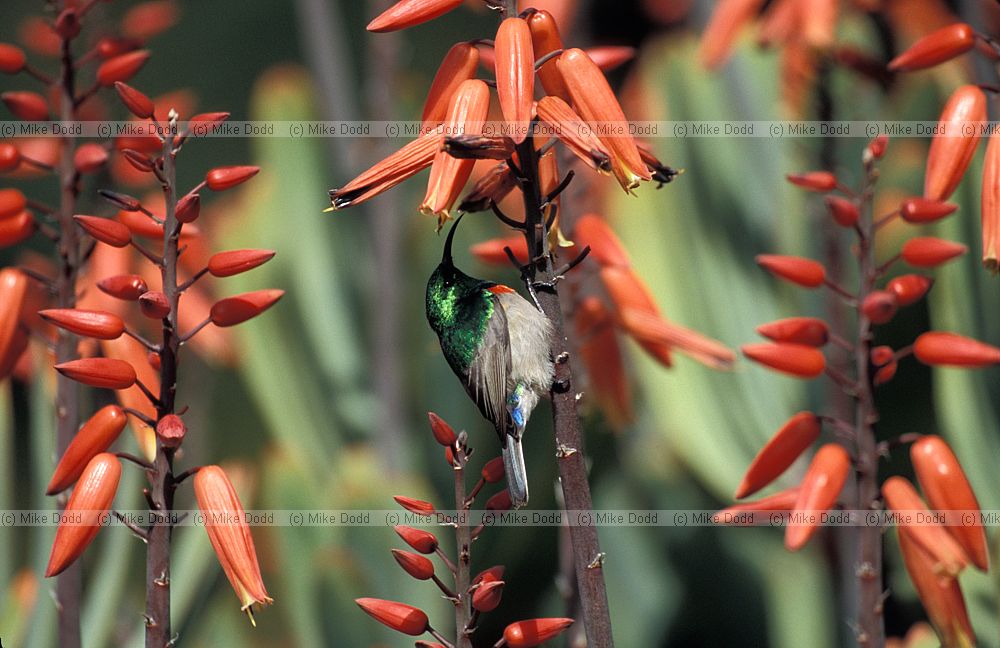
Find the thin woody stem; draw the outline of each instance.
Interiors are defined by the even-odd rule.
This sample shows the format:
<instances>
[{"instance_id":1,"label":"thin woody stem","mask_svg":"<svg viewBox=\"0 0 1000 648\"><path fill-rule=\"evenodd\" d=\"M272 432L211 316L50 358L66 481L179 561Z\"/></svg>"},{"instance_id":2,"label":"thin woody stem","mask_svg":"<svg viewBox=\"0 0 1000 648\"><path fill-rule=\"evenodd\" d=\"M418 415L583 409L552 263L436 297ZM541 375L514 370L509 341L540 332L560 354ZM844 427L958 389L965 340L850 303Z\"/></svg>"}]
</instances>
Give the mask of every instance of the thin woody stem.
<instances>
[{"instance_id":1,"label":"thin woody stem","mask_svg":"<svg viewBox=\"0 0 1000 648\"><path fill-rule=\"evenodd\" d=\"M530 134L517 148L525 210L525 230L529 259L535 260L528 269L530 283L537 280L544 284L537 292L537 302L553 327L551 355L556 359L554 380L550 393L552 405L556 450L562 491L567 510L592 510L593 506L589 485L576 397L572 389L573 378L568 347L564 331L562 311L555 282L556 275L551 256L547 254L547 235L542 205L545 198L542 193L538 167L538 157L533 138ZM603 555L595 526L571 526L570 534L584 625L589 645L610 648L614 646L606 587L603 574Z\"/></svg>"},{"instance_id":2,"label":"thin woody stem","mask_svg":"<svg viewBox=\"0 0 1000 648\"><path fill-rule=\"evenodd\" d=\"M56 290L58 308L74 308L76 304L77 282L81 262L79 229L73 219L79 193L79 175L73 162L76 143L73 135L67 135L60 139L60 157L58 168L60 199L58 218L60 236L57 246L59 262ZM61 648L79 648L81 644L80 622L81 576L80 562L76 562L58 577L56 588L56 600L59 613L58 628L59 641ZM59 374L56 379L57 455L62 456L76 432L80 417L79 387L75 382ZM62 43L59 87L59 116L64 122L73 121L76 117L74 98L76 81L71 39L64 39ZM56 362L61 363L77 359L77 339L71 334L60 329L56 345ZM61 496L57 503L62 509L67 501Z\"/></svg>"},{"instance_id":3,"label":"thin woody stem","mask_svg":"<svg viewBox=\"0 0 1000 648\"><path fill-rule=\"evenodd\" d=\"M472 539L468 519L459 519L455 527L456 545L456 557L454 574L455 620L455 648L471 648L472 644L469 636L466 632L472 612L469 590L471 578L470 571ZM467 498L464 473L468 460L467 449L461 441L455 449L454 487L455 511L467 512Z\"/></svg>"}]
</instances>

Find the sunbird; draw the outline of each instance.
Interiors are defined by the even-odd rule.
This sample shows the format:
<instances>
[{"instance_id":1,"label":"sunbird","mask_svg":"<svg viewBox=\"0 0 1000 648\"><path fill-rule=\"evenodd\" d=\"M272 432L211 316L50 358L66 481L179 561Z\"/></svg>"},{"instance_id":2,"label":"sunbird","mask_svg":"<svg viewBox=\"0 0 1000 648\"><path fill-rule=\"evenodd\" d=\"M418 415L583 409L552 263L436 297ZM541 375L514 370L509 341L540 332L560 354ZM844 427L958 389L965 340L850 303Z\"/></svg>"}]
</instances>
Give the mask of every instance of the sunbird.
<instances>
[{"instance_id":1,"label":"sunbird","mask_svg":"<svg viewBox=\"0 0 1000 648\"><path fill-rule=\"evenodd\" d=\"M500 439L509 495L515 509L528 502L528 485L522 446L523 433L532 412L542 396L548 393L553 381L554 367L551 355L552 324L541 311L509 286L469 276L454 266L452 255L452 243L461 215L451 227L446 239L442 260L428 280L426 295L426 314L428 322L437 335L445 358L484 417L493 424Z\"/></svg>"}]
</instances>

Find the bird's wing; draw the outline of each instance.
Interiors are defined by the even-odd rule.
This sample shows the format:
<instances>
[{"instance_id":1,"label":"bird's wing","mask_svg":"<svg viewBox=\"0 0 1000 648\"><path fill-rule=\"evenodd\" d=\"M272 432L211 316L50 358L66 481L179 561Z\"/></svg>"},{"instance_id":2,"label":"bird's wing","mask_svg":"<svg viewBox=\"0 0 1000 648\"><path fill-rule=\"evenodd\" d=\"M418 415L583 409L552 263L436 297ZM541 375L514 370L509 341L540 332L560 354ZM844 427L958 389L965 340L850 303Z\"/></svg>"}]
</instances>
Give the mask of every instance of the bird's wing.
<instances>
[{"instance_id":1,"label":"bird's wing","mask_svg":"<svg viewBox=\"0 0 1000 648\"><path fill-rule=\"evenodd\" d=\"M494 306L493 315L489 319L482 343L471 364L469 371L467 389L486 417L494 423L501 437L501 442L505 442L503 431L509 426L509 416L507 406L508 389L507 385L512 365L507 317L504 309L497 297L492 294L491 298Z\"/></svg>"}]
</instances>

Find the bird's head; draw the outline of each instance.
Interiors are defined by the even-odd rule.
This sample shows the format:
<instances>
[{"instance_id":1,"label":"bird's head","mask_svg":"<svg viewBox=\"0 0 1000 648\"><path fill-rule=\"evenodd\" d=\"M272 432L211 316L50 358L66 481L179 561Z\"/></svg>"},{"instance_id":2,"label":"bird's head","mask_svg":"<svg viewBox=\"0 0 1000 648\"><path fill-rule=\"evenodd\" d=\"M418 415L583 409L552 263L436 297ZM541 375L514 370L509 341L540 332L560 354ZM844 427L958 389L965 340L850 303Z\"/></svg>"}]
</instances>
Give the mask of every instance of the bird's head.
<instances>
[{"instance_id":1,"label":"bird's head","mask_svg":"<svg viewBox=\"0 0 1000 648\"><path fill-rule=\"evenodd\" d=\"M465 274L454 265L452 254L452 249L455 233L462 216L461 214L452 225L447 235L441 262L435 269L428 282L427 289L427 315L432 324L439 322L446 322L454 312L456 302L478 288L482 282Z\"/></svg>"}]
</instances>

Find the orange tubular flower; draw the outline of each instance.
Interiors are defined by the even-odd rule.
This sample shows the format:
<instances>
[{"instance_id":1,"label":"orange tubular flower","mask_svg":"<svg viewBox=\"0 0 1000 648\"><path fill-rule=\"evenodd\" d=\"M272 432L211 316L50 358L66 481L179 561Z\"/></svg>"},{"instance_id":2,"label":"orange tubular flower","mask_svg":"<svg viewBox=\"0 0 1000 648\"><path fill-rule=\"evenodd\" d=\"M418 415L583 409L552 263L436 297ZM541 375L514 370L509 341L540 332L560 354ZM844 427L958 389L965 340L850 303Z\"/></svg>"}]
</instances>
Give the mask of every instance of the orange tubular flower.
<instances>
[{"instance_id":1,"label":"orange tubular flower","mask_svg":"<svg viewBox=\"0 0 1000 648\"><path fill-rule=\"evenodd\" d=\"M537 104L537 114L539 119L551 126L556 136L579 158L592 168L605 173L610 173L612 169L610 155L602 143L580 117L568 104L558 97L545 96Z\"/></svg>"},{"instance_id":2,"label":"orange tubular flower","mask_svg":"<svg viewBox=\"0 0 1000 648\"><path fill-rule=\"evenodd\" d=\"M728 60L735 42L743 26L750 22L764 3L764 0L721 0L716 6L703 33L698 49L698 57L702 65L711 70L719 67Z\"/></svg>"},{"instance_id":3,"label":"orange tubular flower","mask_svg":"<svg viewBox=\"0 0 1000 648\"><path fill-rule=\"evenodd\" d=\"M975 32L970 25L963 23L958 23L944 27L923 37L912 45L888 64L888 69L895 71L912 71L932 67L968 52L975 47L976 41Z\"/></svg>"},{"instance_id":4,"label":"orange tubular flower","mask_svg":"<svg viewBox=\"0 0 1000 648\"><path fill-rule=\"evenodd\" d=\"M117 489L121 473L120 463L114 455L102 452L89 461L67 503L65 520L72 520L74 511L79 514L79 521L62 521L57 529L45 576L52 577L62 572L79 557L96 536L100 529L102 520L110 507Z\"/></svg>"},{"instance_id":5,"label":"orange tubular flower","mask_svg":"<svg viewBox=\"0 0 1000 648\"><path fill-rule=\"evenodd\" d=\"M816 288L822 285L826 278L824 266L816 261L800 257L780 255L762 254L755 258L758 265L778 277L806 288Z\"/></svg>"},{"instance_id":6,"label":"orange tubular flower","mask_svg":"<svg viewBox=\"0 0 1000 648\"><path fill-rule=\"evenodd\" d=\"M588 384L600 409L614 430L622 430L633 418L631 390L625 369L620 343L614 328L614 319L599 298L592 296L584 299L579 305L575 314L575 325L579 343L579 353L586 371Z\"/></svg>"},{"instance_id":7,"label":"orange tubular flower","mask_svg":"<svg viewBox=\"0 0 1000 648\"><path fill-rule=\"evenodd\" d=\"M70 487L80 476L91 459L108 448L118 437L127 423L127 416L119 406L109 405L98 411L82 426L73 439L57 465L46 491L46 495L54 495Z\"/></svg>"},{"instance_id":8,"label":"orange tubular flower","mask_svg":"<svg viewBox=\"0 0 1000 648\"><path fill-rule=\"evenodd\" d=\"M902 246L901 255L904 261L913 266L926 268L935 267L964 254L967 250L966 245L934 237L918 237L909 240Z\"/></svg>"},{"instance_id":9,"label":"orange tubular flower","mask_svg":"<svg viewBox=\"0 0 1000 648\"><path fill-rule=\"evenodd\" d=\"M970 622L961 588L956 578L940 578L935 569L935 561L911 536L909 530L900 528L899 537L900 549L906 569L924 607L941 640L942 645L948 647L970 647L976 645L975 634Z\"/></svg>"},{"instance_id":10,"label":"orange tubular flower","mask_svg":"<svg viewBox=\"0 0 1000 648\"><path fill-rule=\"evenodd\" d=\"M822 319L811 317L791 317L761 325L756 329L757 333L776 342L798 344L816 347L823 347L829 341L829 330L827 324Z\"/></svg>"},{"instance_id":11,"label":"orange tubular flower","mask_svg":"<svg viewBox=\"0 0 1000 648\"><path fill-rule=\"evenodd\" d=\"M821 429L819 418L811 412L800 412L789 419L758 453L747 470L735 494L735 499L741 499L754 493L767 486L778 477L810 446L818 439Z\"/></svg>"},{"instance_id":12,"label":"orange tubular flower","mask_svg":"<svg viewBox=\"0 0 1000 648\"><path fill-rule=\"evenodd\" d=\"M367 26L367 30L373 32L390 32L414 26L431 20L451 11L461 5L464 0L401 0L371 21Z\"/></svg>"},{"instance_id":13,"label":"orange tubular flower","mask_svg":"<svg viewBox=\"0 0 1000 648\"><path fill-rule=\"evenodd\" d=\"M480 57L478 48L466 41L453 46L446 55L437 71L427 95L422 114L422 127L427 128L439 125L447 116L451 98L461 83L474 78L479 62Z\"/></svg>"},{"instance_id":14,"label":"orange tubular flower","mask_svg":"<svg viewBox=\"0 0 1000 648\"><path fill-rule=\"evenodd\" d=\"M511 17L502 21L495 37L495 68L498 96L505 121L513 126L511 137L516 144L523 142L527 135L532 115L532 106L534 98L534 57L530 30L526 21L517 17Z\"/></svg>"},{"instance_id":15,"label":"orange tubular flower","mask_svg":"<svg viewBox=\"0 0 1000 648\"><path fill-rule=\"evenodd\" d=\"M986 571L989 566L989 554L986 537L979 515L980 507L974 492L957 458L946 442L940 436L928 435L915 442L911 448L911 458L918 481L932 507L939 511L965 511L974 513L973 524L950 525L945 528L956 539L971 561L979 570Z\"/></svg>"},{"instance_id":16,"label":"orange tubular flower","mask_svg":"<svg viewBox=\"0 0 1000 648\"><path fill-rule=\"evenodd\" d=\"M441 136L434 132L429 132L410 142L397 151L359 175L341 188L329 191L332 209L336 210L360 204L393 187L431 165L441 146Z\"/></svg>"},{"instance_id":17,"label":"orange tubular flower","mask_svg":"<svg viewBox=\"0 0 1000 648\"><path fill-rule=\"evenodd\" d=\"M503 636L509 648L534 648L556 637L575 622L571 618L540 618L515 622L507 626L504 631Z\"/></svg>"},{"instance_id":18,"label":"orange tubular flower","mask_svg":"<svg viewBox=\"0 0 1000 648\"><path fill-rule=\"evenodd\" d=\"M600 69L582 50L574 48L565 51L557 60L557 68L561 74L572 98L574 108L581 117L608 134L598 137L611 156L612 170L622 187L629 192L639 185L640 181L651 179L651 175L642 159L633 137L628 132L627 120L610 86Z\"/></svg>"},{"instance_id":19,"label":"orange tubular flower","mask_svg":"<svg viewBox=\"0 0 1000 648\"><path fill-rule=\"evenodd\" d=\"M28 288L28 277L21 272L12 268L5 268L0 271L0 358L6 357L9 349L13 346L19 330L22 311Z\"/></svg>"},{"instance_id":20,"label":"orange tubular flower","mask_svg":"<svg viewBox=\"0 0 1000 648\"><path fill-rule=\"evenodd\" d=\"M661 317L636 308L620 308L618 315L623 327L635 340L649 344L661 344L676 348L709 367L716 369L731 369L735 359L735 354L722 344L691 329L668 322Z\"/></svg>"},{"instance_id":21,"label":"orange tubular flower","mask_svg":"<svg viewBox=\"0 0 1000 648\"><path fill-rule=\"evenodd\" d=\"M77 309L51 309L39 311L39 316L46 321L77 335L101 339L116 339L124 333L125 327L124 321L116 315L102 311Z\"/></svg>"},{"instance_id":22,"label":"orange tubular flower","mask_svg":"<svg viewBox=\"0 0 1000 648\"><path fill-rule=\"evenodd\" d=\"M652 297L648 287L642 279L631 268L606 267L601 270L600 278L618 313L628 309L643 311L653 316L661 317L660 311ZM666 367L672 366L672 355L670 345L665 343L636 339L642 348L651 356Z\"/></svg>"},{"instance_id":23,"label":"orange tubular flower","mask_svg":"<svg viewBox=\"0 0 1000 648\"><path fill-rule=\"evenodd\" d=\"M245 522L244 510L230 481L220 466L210 465L199 469L194 478L195 497L199 508L205 516L205 528L217 557L241 604L241 608L255 625L252 606L269 604L273 601L266 591L261 575L254 544L249 528Z\"/></svg>"},{"instance_id":24,"label":"orange tubular flower","mask_svg":"<svg viewBox=\"0 0 1000 648\"><path fill-rule=\"evenodd\" d=\"M941 134L935 135L932 141L927 160L924 189L924 198L942 201L947 200L958 186L973 156L981 135L981 130L978 123L987 120L987 102L984 92L976 85L964 85L954 91L942 111L938 124Z\"/></svg>"},{"instance_id":25,"label":"orange tubular flower","mask_svg":"<svg viewBox=\"0 0 1000 648\"><path fill-rule=\"evenodd\" d=\"M851 468L851 460L846 450L838 444L831 443L823 446L816 453L801 483L799 495L794 508L795 512L818 516L835 505ZM785 547L791 551L795 551L803 547L819 527L816 523L800 521L791 521L786 528Z\"/></svg>"},{"instance_id":26,"label":"orange tubular flower","mask_svg":"<svg viewBox=\"0 0 1000 648\"><path fill-rule=\"evenodd\" d=\"M981 200L982 245L983 253L982 259L984 267L995 274L999 271L998 257L1000 253L1000 134L992 133L987 146L982 177Z\"/></svg>"},{"instance_id":27,"label":"orange tubular flower","mask_svg":"<svg viewBox=\"0 0 1000 648\"><path fill-rule=\"evenodd\" d=\"M556 22L548 11L542 10L534 13L527 19L532 39L532 47L536 60L554 51L563 49L563 45ZM555 60L549 60L538 69L538 76L547 95L559 97L567 101L572 101L570 95Z\"/></svg>"},{"instance_id":28,"label":"orange tubular flower","mask_svg":"<svg viewBox=\"0 0 1000 648\"><path fill-rule=\"evenodd\" d=\"M908 534L935 562L934 569L939 576L955 577L967 566L968 561L960 546L943 525L926 521L915 525L900 525L900 532ZM926 513L926 519L931 519L930 513L914 487L907 479L897 476L893 476L886 480L881 488L888 510L896 512L910 512L917 511Z\"/></svg>"},{"instance_id":29,"label":"orange tubular flower","mask_svg":"<svg viewBox=\"0 0 1000 648\"><path fill-rule=\"evenodd\" d=\"M718 524L731 523L733 514L744 512L769 511L792 511L799 497L800 488L796 486L754 501L738 503L716 512L712 517L712 522Z\"/></svg>"},{"instance_id":30,"label":"orange tubular flower","mask_svg":"<svg viewBox=\"0 0 1000 648\"><path fill-rule=\"evenodd\" d=\"M591 248L590 255L595 260L603 267L611 267L628 268L630 264L629 257L620 240L605 220L596 214L591 213L581 216L576 222L573 232L573 238L578 248L582 249L588 246Z\"/></svg>"},{"instance_id":31,"label":"orange tubular flower","mask_svg":"<svg viewBox=\"0 0 1000 648\"><path fill-rule=\"evenodd\" d=\"M820 351L813 347L797 344L780 343L776 344L749 344L741 346L741 351L749 358L772 369L800 378L815 378L825 370L825 357Z\"/></svg>"},{"instance_id":32,"label":"orange tubular flower","mask_svg":"<svg viewBox=\"0 0 1000 648\"><path fill-rule=\"evenodd\" d=\"M443 151L438 151L433 160L426 194L420 208L421 212L438 215L440 226L449 217L448 213L472 172L476 160L457 159ZM461 83L452 98L447 121L447 131L451 134L480 134L488 111L490 98L488 86L482 80L468 80Z\"/></svg>"},{"instance_id":33,"label":"orange tubular flower","mask_svg":"<svg viewBox=\"0 0 1000 648\"><path fill-rule=\"evenodd\" d=\"M472 246L470 251L476 258L485 263L500 265L509 265L510 261L504 249L510 247L518 263L527 263L528 254L526 241L523 235L516 234L507 237L497 238L481 242Z\"/></svg>"},{"instance_id":34,"label":"orange tubular flower","mask_svg":"<svg viewBox=\"0 0 1000 648\"><path fill-rule=\"evenodd\" d=\"M373 598L360 598L355 601L363 611L380 623L398 632L412 636L418 636L426 632L429 625L429 620L426 614L422 610L403 603Z\"/></svg>"}]
</instances>

